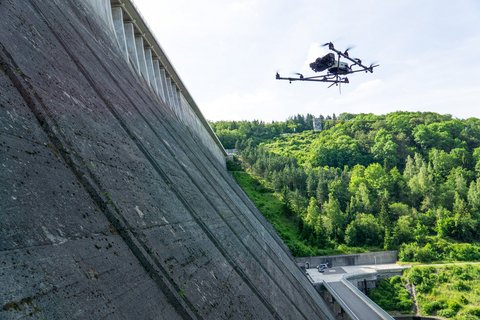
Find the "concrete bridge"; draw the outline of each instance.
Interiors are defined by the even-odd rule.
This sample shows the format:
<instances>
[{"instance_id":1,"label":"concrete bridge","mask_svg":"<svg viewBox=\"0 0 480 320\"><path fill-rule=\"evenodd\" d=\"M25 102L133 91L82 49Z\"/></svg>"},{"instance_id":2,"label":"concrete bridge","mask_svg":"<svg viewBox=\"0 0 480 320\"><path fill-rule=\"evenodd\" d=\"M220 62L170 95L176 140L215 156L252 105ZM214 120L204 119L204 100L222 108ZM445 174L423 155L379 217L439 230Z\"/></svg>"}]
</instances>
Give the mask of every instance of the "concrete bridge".
<instances>
[{"instance_id":1,"label":"concrete bridge","mask_svg":"<svg viewBox=\"0 0 480 320\"><path fill-rule=\"evenodd\" d=\"M0 0L0 319L69 319L334 319L327 305L295 263L285 245L225 170L224 151L161 47L131 1L85 0Z\"/></svg>"},{"instance_id":2,"label":"concrete bridge","mask_svg":"<svg viewBox=\"0 0 480 320\"><path fill-rule=\"evenodd\" d=\"M368 290L375 287L377 280L390 277L394 275L401 275L404 269L409 268L409 266L396 265L397 251L383 251L381 252L375 252L345 255L327 256L307 257L297 258L296 260L299 265L306 273L308 277L322 297L328 302L331 309L337 319L348 320L377 319L388 320L395 319L365 295ZM328 267L320 271L315 267L322 264L328 265Z\"/></svg>"}]
</instances>

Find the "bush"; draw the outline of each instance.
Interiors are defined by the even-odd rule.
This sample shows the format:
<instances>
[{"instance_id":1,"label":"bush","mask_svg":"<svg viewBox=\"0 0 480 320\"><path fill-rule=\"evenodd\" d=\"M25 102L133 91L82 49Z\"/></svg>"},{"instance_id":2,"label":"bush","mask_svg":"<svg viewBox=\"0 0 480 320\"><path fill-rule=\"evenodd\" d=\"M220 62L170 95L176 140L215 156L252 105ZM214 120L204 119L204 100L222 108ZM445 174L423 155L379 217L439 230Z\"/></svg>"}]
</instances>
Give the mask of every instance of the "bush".
<instances>
[{"instance_id":1,"label":"bush","mask_svg":"<svg viewBox=\"0 0 480 320\"><path fill-rule=\"evenodd\" d=\"M410 312L413 306L413 302L408 292L405 288L401 276L395 276L389 279L383 279L378 282L376 288L372 289L369 293L369 297L385 310L390 311Z\"/></svg>"},{"instance_id":2,"label":"bush","mask_svg":"<svg viewBox=\"0 0 480 320\"><path fill-rule=\"evenodd\" d=\"M470 286L463 281L457 281L452 285L452 289L459 291L469 291L471 290L471 286Z\"/></svg>"},{"instance_id":3,"label":"bush","mask_svg":"<svg viewBox=\"0 0 480 320\"><path fill-rule=\"evenodd\" d=\"M345 240L347 245L354 246L378 246L383 243L383 239L384 231L382 227L376 218L371 214L367 214L359 213L355 218L347 227L345 233Z\"/></svg>"},{"instance_id":4,"label":"bush","mask_svg":"<svg viewBox=\"0 0 480 320\"><path fill-rule=\"evenodd\" d=\"M448 255L449 260L458 261L471 261L480 260L480 246L474 244L466 243L456 243L449 246L448 249L449 252Z\"/></svg>"},{"instance_id":5,"label":"bush","mask_svg":"<svg viewBox=\"0 0 480 320\"><path fill-rule=\"evenodd\" d=\"M431 315L436 313L439 311L444 309L448 307L447 303L443 300L438 300L440 301L435 301L429 302L424 304L423 309L423 310L426 314Z\"/></svg>"},{"instance_id":6,"label":"bush","mask_svg":"<svg viewBox=\"0 0 480 320\"><path fill-rule=\"evenodd\" d=\"M434 247L429 243L422 247L417 244L419 243L413 242L414 243L404 244L400 247L399 256L400 261L422 262L428 262L437 261L442 259L442 255L436 251Z\"/></svg>"},{"instance_id":7,"label":"bush","mask_svg":"<svg viewBox=\"0 0 480 320\"><path fill-rule=\"evenodd\" d=\"M226 166L228 171L243 171L243 169L241 165L240 161L239 161L237 156L232 156L234 157L230 160L227 160L226 162Z\"/></svg>"},{"instance_id":8,"label":"bush","mask_svg":"<svg viewBox=\"0 0 480 320\"><path fill-rule=\"evenodd\" d=\"M448 318L454 317L457 313L456 311L446 308L448 309L444 309L437 312L437 315Z\"/></svg>"},{"instance_id":9,"label":"bush","mask_svg":"<svg viewBox=\"0 0 480 320\"><path fill-rule=\"evenodd\" d=\"M464 313L464 314L478 317L479 319L480 317L480 307L469 307L471 308L467 308L465 312Z\"/></svg>"},{"instance_id":10,"label":"bush","mask_svg":"<svg viewBox=\"0 0 480 320\"><path fill-rule=\"evenodd\" d=\"M418 250L418 244L414 242L413 243L403 244L401 246L398 255L400 261L408 261L412 262L415 261L415 255Z\"/></svg>"},{"instance_id":11,"label":"bush","mask_svg":"<svg viewBox=\"0 0 480 320\"><path fill-rule=\"evenodd\" d=\"M418 250L415 257L415 261L422 262L430 262L434 261L439 260L439 255L433 248L430 243L428 243L423 247L418 249Z\"/></svg>"},{"instance_id":12,"label":"bush","mask_svg":"<svg viewBox=\"0 0 480 320\"><path fill-rule=\"evenodd\" d=\"M421 293L429 293L437 285L439 278L438 274L436 273L436 269L433 267L414 267L406 272L406 276L409 281L415 285L418 292Z\"/></svg>"}]
</instances>

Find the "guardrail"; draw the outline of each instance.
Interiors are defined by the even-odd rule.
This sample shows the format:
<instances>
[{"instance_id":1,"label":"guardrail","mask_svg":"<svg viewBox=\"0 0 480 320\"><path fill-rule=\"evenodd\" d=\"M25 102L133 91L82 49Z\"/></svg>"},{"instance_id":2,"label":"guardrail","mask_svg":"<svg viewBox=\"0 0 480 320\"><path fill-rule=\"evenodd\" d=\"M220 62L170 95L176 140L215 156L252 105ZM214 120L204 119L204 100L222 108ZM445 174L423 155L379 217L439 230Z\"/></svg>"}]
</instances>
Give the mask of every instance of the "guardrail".
<instances>
[{"instance_id":1,"label":"guardrail","mask_svg":"<svg viewBox=\"0 0 480 320\"><path fill-rule=\"evenodd\" d=\"M341 307L344 312L353 320L363 320L357 316L350 308L347 303L343 300L341 296L337 294L335 290L330 286L328 282L324 281L323 280L323 285L327 291L331 294L334 299Z\"/></svg>"},{"instance_id":2,"label":"guardrail","mask_svg":"<svg viewBox=\"0 0 480 320\"><path fill-rule=\"evenodd\" d=\"M372 272L357 273L347 274L343 275L341 281L360 299L366 304L369 305L376 314L383 319L395 319L373 301L369 298L354 285L348 280L350 279L361 278L365 278L366 275L376 275L378 274L377 270Z\"/></svg>"}]
</instances>

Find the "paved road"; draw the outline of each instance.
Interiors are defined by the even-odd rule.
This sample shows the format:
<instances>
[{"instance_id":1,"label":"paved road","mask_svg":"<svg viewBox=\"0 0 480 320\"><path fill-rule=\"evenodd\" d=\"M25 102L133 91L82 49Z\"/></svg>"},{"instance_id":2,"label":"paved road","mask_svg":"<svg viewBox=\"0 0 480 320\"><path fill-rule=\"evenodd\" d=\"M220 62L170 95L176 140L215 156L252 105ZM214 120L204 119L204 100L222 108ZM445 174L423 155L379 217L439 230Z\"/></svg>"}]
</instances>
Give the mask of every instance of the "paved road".
<instances>
[{"instance_id":1,"label":"paved road","mask_svg":"<svg viewBox=\"0 0 480 320\"><path fill-rule=\"evenodd\" d=\"M315 268L307 269L307 272L313 283L324 283L326 288L342 306L347 313L355 319L361 320L394 319L371 301L361 292L352 285L348 284L346 279L350 275L364 274L366 279L374 277L378 271L394 271L407 268L410 266L402 266L395 264L386 264L382 265L349 266L330 268L321 273Z\"/></svg>"},{"instance_id":2,"label":"paved road","mask_svg":"<svg viewBox=\"0 0 480 320\"><path fill-rule=\"evenodd\" d=\"M357 318L356 319L374 320L378 319L382 320L386 318L381 316L374 310L371 305L366 303L354 292L344 282L340 281L336 281L334 282L330 282L325 286L328 286L329 291L333 294L332 290L336 293L337 297L340 297L343 301L342 305L348 307L351 311ZM350 314L346 309L345 311Z\"/></svg>"},{"instance_id":3,"label":"paved road","mask_svg":"<svg viewBox=\"0 0 480 320\"><path fill-rule=\"evenodd\" d=\"M411 267L407 265L387 264L382 264L380 265L371 265L349 266L338 267L330 268L326 269L324 273L321 273L315 268L306 269L308 274L312 280L313 283L321 283L324 281L329 282L333 282L341 280L345 275L348 279L348 274L373 274L379 271L400 271L400 270L409 268Z\"/></svg>"}]
</instances>

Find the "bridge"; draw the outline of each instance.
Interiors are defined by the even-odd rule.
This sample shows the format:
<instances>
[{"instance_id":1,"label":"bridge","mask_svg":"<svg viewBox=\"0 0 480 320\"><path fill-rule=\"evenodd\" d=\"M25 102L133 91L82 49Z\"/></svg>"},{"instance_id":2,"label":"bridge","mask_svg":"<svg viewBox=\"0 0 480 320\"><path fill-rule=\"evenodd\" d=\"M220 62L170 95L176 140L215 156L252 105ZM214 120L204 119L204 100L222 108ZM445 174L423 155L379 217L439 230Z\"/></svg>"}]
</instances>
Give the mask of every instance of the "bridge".
<instances>
[{"instance_id":1,"label":"bridge","mask_svg":"<svg viewBox=\"0 0 480 320\"><path fill-rule=\"evenodd\" d=\"M132 2L128 0L24 0L1 0L0 8L0 319L232 319L335 319L327 305L296 264L287 249L273 229L245 195L225 169L224 150L155 37Z\"/></svg>"},{"instance_id":2,"label":"bridge","mask_svg":"<svg viewBox=\"0 0 480 320\"><path fill-rule=\"evenodd\" d=\"M326 269L322 272L315 268L309 268L306 271L310 279L315 285L320 286L319 290L323 296L330 304L337 315L337 318L357 320L366 319L394 319L392 317L364 294L359 288L361 288L365 291L375 286L375 282L379 279L402 273L409 266L402 266L392 263L392 264L340 266Z\"/></svg>"}]
</instances>

